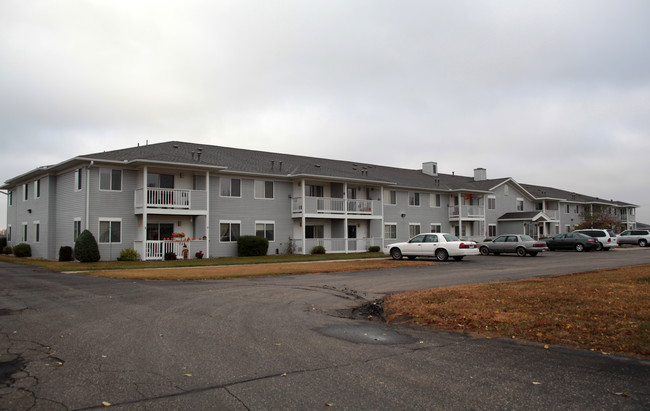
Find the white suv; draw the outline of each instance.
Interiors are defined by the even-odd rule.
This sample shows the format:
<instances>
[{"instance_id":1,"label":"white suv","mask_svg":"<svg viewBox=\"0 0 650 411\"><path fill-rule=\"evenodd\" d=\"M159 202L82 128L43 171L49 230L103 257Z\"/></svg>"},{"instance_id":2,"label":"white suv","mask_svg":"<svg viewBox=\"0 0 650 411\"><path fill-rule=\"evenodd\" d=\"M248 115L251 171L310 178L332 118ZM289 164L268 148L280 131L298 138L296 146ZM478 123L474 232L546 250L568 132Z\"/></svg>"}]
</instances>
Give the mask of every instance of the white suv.
<instances>
[{"instance_id":1,"label":"white suv","mask_svg":"<svg viewBox=\"0 0 650 411\"><path fill-rule=\"evenodd\" d=\"M641 247L646 247L650 242L650 230L644 230L628 230L624 231L617 236L618 244L637 244Z\"/></svg>"},{"instance_id":2,"label":"white suv","mask_svg":"<svg viewBox=\"0 0 650 411\"><path fill-rule=\"evenodd\" d=\"M618 246L617 236L614 232L610 230L600 229L582 229L578 230L575 230L575 232L579 232L590 236L598 240L598 243L596 249L598 251L604 250L605 251L609 251L610 249Z\"/></svg>"}]
</instances>

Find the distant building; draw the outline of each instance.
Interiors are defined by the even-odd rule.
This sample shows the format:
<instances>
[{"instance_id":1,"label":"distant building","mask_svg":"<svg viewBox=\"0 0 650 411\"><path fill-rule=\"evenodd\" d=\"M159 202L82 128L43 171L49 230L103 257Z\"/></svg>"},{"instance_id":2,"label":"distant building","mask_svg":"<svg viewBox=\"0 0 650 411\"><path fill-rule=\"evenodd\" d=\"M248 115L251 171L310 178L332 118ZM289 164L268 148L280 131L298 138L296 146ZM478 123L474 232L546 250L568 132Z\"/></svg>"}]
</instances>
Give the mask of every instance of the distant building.
<instances>
[{"instance_id":1,"label":"distant building","mask_svg":"<svg viewBox=\"0 0 650 411\"><path fill-rule=\"evenodd\" d=\"M60 246L72 246L82 229L89 229L98 241L102 259L116 259L123 248L134 248L147 260L163 259L165 252L175 252L180 258L185 247L190 258L200 251L207 257L236 255L236 242L240 235L264 236L270 241L269 253L309 253L313 246L322 245L330 252L346 253L367 250L369 246L405 240L421 232L451 232L464 239L482 240L503 233L521 233L542 237L570 231L581 222L583 213L604 209L630 229L636 226L636 204L601 199L556 188L519 183L512 178L488 179L486 169L476 168L472 177L439 173L436 162L425 162L420 169L406 169L370 164L179 142L166 142L74 157L58 164L39 168L10 179L0 188L8 192L7 231L9 246L23 242L30 243L34 257L56 259Z\"/></svg>"}]
</instances>

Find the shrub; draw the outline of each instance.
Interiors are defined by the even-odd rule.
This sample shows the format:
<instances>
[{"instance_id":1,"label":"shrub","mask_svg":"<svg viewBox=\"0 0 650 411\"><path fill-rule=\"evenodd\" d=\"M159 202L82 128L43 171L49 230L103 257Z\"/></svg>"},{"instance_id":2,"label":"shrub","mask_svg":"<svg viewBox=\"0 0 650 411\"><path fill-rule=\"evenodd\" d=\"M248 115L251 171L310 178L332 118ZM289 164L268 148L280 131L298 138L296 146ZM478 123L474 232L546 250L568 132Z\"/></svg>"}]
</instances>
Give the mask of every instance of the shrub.
<instances>
[{"instance_id":1,"label":"shrub","mask_svg":"<svg viewBox=\"0 0 650 411\"><path fill-rule=\"evenodd\" d=\"M74 260L72 247L68 246L61 246L59 252L59 261L72 261Z\"/></svg>"},{"instance_id":2,"label":"shrub","mask_svg":"<svg viewBox=\"0 0 650 411\"><path fill-rule=\"evenodd\" d=\"M380 246L370 246L369 248L369 252L379 252L381 250Z\"/></svg>"},{"instance_id":3,"label":"shrub","mask_svg":"<svg viewBox=\"0 0 650 411\"><path fill-rule=\"evenodd\" d=\"M195 253L195 257L198 259L202 259L204 255L205 254L201 251L199 251Z\"/></svg>"},{"instance_id":4,"label":"shrub","mask_svg":"<svg viewBox=\"0 0 650 411\"><path fill-rule=\"evenodd\" d=\"M90 231L86 229L79 236L75 242L74 251L74 256L78 261L83 262L96 262L100 260L100 255L97 242L95 238Z\"/></svg>"},{"instance_id":5,"label":"shrub","mask_svg":"<svg viewBox=\"0 0 650 411\"><path fill-rule=\"evenodd\" d=\"M140 257L139 253L135 250L130 248L125 248L127 249L123 249L120 253L120 256L118 257L118 261L139 261Z\"/></svg>"},{"instance_id":6,"label":"shrub","mask_svg":"<svg viewBox=\"0 0 650 411\"><path fill-rule=\"evenodd\" d=\"M0 249L3 249L6 245L7 247L7 238L3 236L1 237L0 238Z\"/></svg>"},{"instance_id":7,"label":"shrub","mask_svg":"<svg viewBox=\"0 0 650 411\"><path fill-rule=\"evenodd\" d=\"M325 254L326 252L325 248L322 246L316 246L311 249L311 254Z\"/></svg>"},{"instance_id":8,"label":"shrub","mask_svg":"<svg viewBox=\"0 0 650 411\"><path fill-rule=\"evenodd\" d=\"M13 247L13 252L16 257L31 257L31 246L25 243L21 243Z\"/></svg>"},{"instance_id":9,"label":"shrub","mask_svg":"<svg viewBox=\"0 0 650 411\"><path fill-rule=\"evenodd\" d=\"M173 252L167 252L166 254L165 252L164 259L165 261L176 260L177 260L177 255Z\"/></svg>"},{"instance_id":10,"label":"shrub","mask_svg":"<svg viewBox=\"0 0 650 411\"><path fill-rule=\"evenodd\" d=\"M267 239L263 237L255 236L242 236L237 240L238 250L238 256L263 256L267 255L269 243Z\"/></svg>"},{"instance_id":11,"label":"shrub","mask_svg":"<svg viewBox=\"0 0 650 411\"><path fill-rule=\"evenodd\" d=\"M2 248L2 253L8 255L12 254L12 248L10 246L6 246Z\"/></svg>"}]
</instances>

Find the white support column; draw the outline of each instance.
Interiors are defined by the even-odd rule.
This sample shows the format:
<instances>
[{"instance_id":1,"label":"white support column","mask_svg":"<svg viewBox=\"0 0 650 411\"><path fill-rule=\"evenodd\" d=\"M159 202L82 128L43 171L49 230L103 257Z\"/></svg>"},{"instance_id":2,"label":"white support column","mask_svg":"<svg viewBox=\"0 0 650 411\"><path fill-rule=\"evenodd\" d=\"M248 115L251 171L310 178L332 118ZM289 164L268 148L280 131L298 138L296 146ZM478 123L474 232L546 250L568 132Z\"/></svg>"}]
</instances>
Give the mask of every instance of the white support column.
<instances>
[{"instance_id":1,"label":"white support column","mask_svg":"<svg viewBox=\"0 0 650 411\"><path fill-rule=\"evenodd\" d=\"M458 237L462 239L463 233L463 226L462 213L463 211L462 196L460 192L458 194L459 220L458 225L459 223L459 233Z\"/></svg>"},{"instance_id":2,"label":"white support column","mask_svg":"<svg viewBox=\"0 0 650 411\"><path fill-rule=\"evenodd\" d=\"M206 246L205 257L210 259L210 172L206 170L206 208L207 206L205 227L206 235Z\"/></svg>"},{"instance_id":3,"label":"white support column","mask_svg":"<svg viewBox=\"0 0 650 411\"><path fill-rule=\"evenodd\" d=\"M347 183L344 183L343 193L344 205L344 216L345 214L344 223L344 241L345 245L344 250L347 255L349 253L349 249L348 226L348 204L347 187Z\"/></svg>"},{"instance_id":4,"label":"white support column","mask_svg":"<svg viewBox=\"0 0 650 411\"><path fill-rule=\"evenodd\" d=\"M305 218L306 210L305 185L305 179L301 179L301 188L302 210L301 222L302 240L302 254L305 255L306 253L306 216Z\"/></svg>"},{"instance_id":5,"label":"white support column","mask_svg":"<svg viewBox=\"0 0 650 411\"><path fill-rule=\"evenodd\" d=\"M148 170L147 166L144 166L143 171L143 188L142 193L143 197L142 201L143 201L142 229L143 230L142 237L143 238L142 245L141 259L146 261L147 243L147 231L148 217L147 212L148 208L148 197L147 192L148 184L147 186L148 176Z\"/></svg>"}]
</instances>

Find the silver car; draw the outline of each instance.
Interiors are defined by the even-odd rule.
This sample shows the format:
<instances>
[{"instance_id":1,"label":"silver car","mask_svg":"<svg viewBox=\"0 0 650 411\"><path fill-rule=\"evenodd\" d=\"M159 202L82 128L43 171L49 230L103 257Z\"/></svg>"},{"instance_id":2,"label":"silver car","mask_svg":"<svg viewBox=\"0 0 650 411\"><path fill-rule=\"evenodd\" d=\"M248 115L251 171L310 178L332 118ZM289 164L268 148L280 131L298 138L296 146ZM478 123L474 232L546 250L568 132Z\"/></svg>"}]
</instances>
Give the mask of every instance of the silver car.
<instances>
[{"instance_id":1,"label":"silver car","mask_svg":"<svg viewBox=\"0 0 650 411\"><path fill-rule=\"evenodd\" d=\"M544 251L548 247L544 241L538 241L527 235L513 234L507 234L499 236L493 240L480 243L479 246L479 250L482 255L487 255L491 254L498 255L502 253L515 253L519 256L524 256L528 254L532 256L536 256L540 252Z\"/></svg>"},{"instance_id":2,"label":"silver car","mask_svg":"<svg viewBox=\"0 0 650 411\"><path fill-rule=\"evenodd\" d=\"M626 230L621 233L617 236L617 240L618 244L637 244L641 247L647 246L650 242L650 230Z\"/></svg>"}]
</instances>

